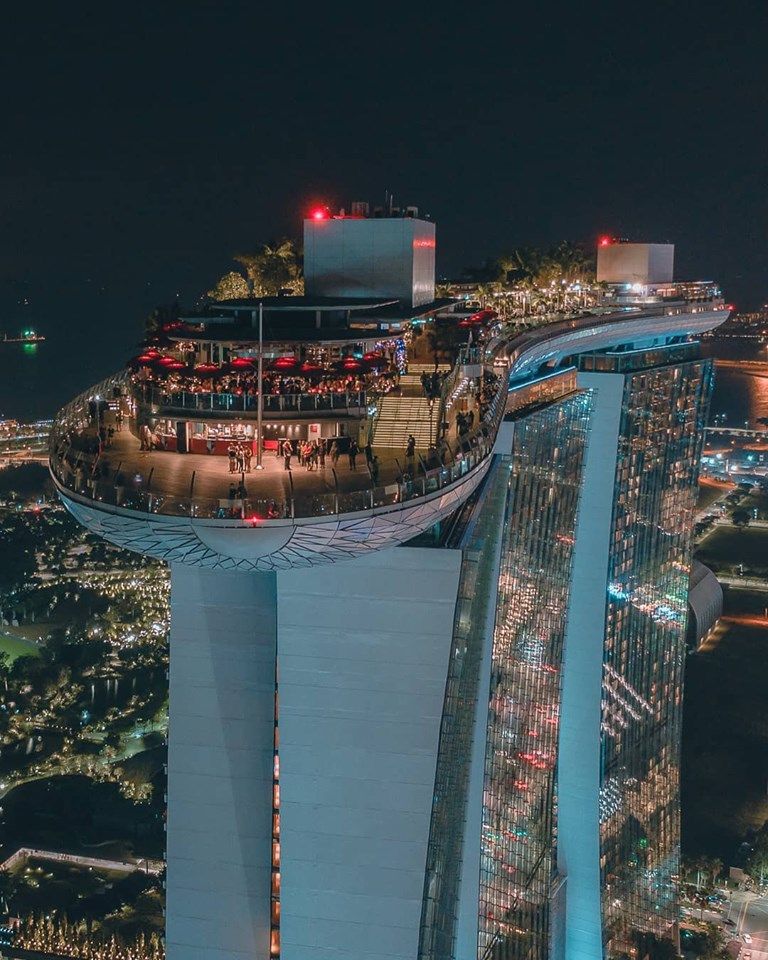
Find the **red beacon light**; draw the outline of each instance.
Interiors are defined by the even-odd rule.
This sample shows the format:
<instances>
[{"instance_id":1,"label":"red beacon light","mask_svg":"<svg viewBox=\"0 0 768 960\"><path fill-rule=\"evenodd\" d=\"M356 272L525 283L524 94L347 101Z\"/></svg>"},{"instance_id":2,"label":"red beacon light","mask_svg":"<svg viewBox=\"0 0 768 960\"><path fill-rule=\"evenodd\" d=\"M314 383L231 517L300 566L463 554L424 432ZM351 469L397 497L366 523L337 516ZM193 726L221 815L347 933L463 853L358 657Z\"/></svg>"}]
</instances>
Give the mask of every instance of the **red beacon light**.
<instances>
[{"instance_id":1,"label":"red beacon light","mask_svg":"<svg viewBox=\"0 0 768 960\"><path fill-rule=\"evenodd\" d=\"M604 247L608 247L611 243L611 237L607 236L602 236L599 240L599 246Z\"/></svg>"},{"instance_id":2,"label":"red beacon light","mask_svg":"<svg viewBox=\"0 0 768 960\"><path fill-rule=\"evenodd\" d=\"M317 221L324 220L328 218L328 213L326 208L319 207L314 209L311 214L312 219Z\"/></svg>"}]
</instances>

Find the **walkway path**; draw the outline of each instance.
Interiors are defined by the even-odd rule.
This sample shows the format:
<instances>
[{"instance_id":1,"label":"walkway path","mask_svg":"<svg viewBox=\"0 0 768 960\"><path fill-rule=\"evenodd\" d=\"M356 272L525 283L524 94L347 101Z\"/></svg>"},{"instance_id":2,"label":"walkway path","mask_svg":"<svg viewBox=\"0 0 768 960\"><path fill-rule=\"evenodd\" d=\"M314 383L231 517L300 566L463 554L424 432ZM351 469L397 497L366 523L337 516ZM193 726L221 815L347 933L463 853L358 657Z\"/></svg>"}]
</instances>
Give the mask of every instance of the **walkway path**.
<instances>
[{"instance_id":1,"label":"walkway path","mask_svg":"<svg viewBox=\"0 0 768 960\"><path fill-rule=\"evenodd\" d=\"M100 870L124 873L133 873L139 870L148 874L157 875L161 873L165 866L164 861L147 859L143 859L139 861L128 861L91 857L38 849L22 847L0 864L0 870L11 870L31 858L67 864Z\"/></svg>"},{"instance_id":2,"label":"walkway path","mask_svg":"<svg viewBox=\"0 0 768 960\"><path fill-rule=\"evenodd\" d=\"M358 452L354 468L346 454L341 455L336 464L327 455L325 467L309 470L300 465L296 455L291 460L291 469L286 471L283 458L267 450L263 457L263 470L256 471L254 457L250 474L230 473L228 457L203 454L181 454L161 450L141 451L139 440L126 430L115 436L113 445L102 453L99 462L109 466L109 481L113 486L116 473L121 475L127 489L141 489L175 499L219 499L226 505L231 483L237 484L243 479L248 499L273 500L280 503L294 497L317 497L370 489L373 483L364 452ZM402 453L374 448L379 460L378 484L396 483L399 476L409 467L414 473L418 468L418 460L407 465L404 448Z\"/></svg>"}]
</instances>

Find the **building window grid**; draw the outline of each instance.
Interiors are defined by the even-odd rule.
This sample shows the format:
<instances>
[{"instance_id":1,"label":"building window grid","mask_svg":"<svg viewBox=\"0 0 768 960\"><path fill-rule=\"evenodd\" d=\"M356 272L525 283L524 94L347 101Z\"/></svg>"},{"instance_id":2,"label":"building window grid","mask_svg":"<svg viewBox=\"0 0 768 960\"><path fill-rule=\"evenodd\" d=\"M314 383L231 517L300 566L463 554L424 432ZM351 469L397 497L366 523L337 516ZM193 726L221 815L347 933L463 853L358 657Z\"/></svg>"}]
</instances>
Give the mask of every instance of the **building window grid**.
<instances>
[{"instance_id":1,"label":"building window grid","mask_svg":"<svg viewBox=\"0 0 768 960\"><path fill-rule=\"evenodd\" d=\"M691 521L695 503L701 442L711 384L711 365L699 361L627 377L623 403L613 525L617 538L610 564L606 624L602 754L603 792L609 787L617 800L601 821L601 848L604 937L607 955L611 955L611 943L621 944L639 930L665 935L677 918L676 879L679 867L679 756L682 676L684 659Z\"/></svg>"},{"instance_id":2,"label":"building window grid","mask_svg":"<svg viewBox=\"0 0 768 960\"><path fill-rule=\"evenodd\" d=\"M461 875L469 773L481 667L490 605L495 597L494 582L496 546L501 535L507 491L509 458L498 457L494 460L483 495L483 504L463 553L449 669L441 728L421 923L419 960L454 960L458 898Z\"/></svg>"},{"instance_id":3,"label":"building window grid","mask_svg":"<svg viewBox=\"0 0 768 960\"><path fill-rule=\"evenodd\" d=\"M592 404L592 391L584 391L516 422L508 507L504 528L493 651L486 752L481 861L478 959L483 960L547 960L550 942L550 899L556 860L556 812L555 775L560 699L560 671L571 578L572 555L582 468Z\"/></svg>"}]
</instances>

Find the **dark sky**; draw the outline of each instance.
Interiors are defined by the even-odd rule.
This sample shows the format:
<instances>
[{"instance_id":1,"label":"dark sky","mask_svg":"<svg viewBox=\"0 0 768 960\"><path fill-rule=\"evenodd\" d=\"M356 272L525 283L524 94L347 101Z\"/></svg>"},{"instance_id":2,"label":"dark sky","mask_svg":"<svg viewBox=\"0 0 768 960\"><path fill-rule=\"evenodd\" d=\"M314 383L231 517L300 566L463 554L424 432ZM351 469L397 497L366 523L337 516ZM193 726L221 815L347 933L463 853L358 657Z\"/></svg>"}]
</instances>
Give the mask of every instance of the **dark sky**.
<instances>
[{"instance_id":1,"label":"dark sky","mask_svg":"<svg viewBox=\"0 0 768 960\"><path fill-rule=\"evenodd\" d=\"M525 243L544 244L564 238L591 241L603 232L676 242L678 275L717 278L738 306L754 306L768 296L766 242L768 135L768 10L760 2L511 4L389 3L189 3L31 4L5 20L0 70L4 94L0 151L0 330L14 330L28 319L50 336L37 358L47 404L117 367L139 337L141 320L153 305L180 295L189 304L226 269L231 253L281 234L299 235L301 213L315 201L379 200L387 188L402 202L416 203L438 222L438 266L443 274ZM23 384L7 346L0 355L0 412L12 405L7 392Z\"/></svg>"}]
</instances>

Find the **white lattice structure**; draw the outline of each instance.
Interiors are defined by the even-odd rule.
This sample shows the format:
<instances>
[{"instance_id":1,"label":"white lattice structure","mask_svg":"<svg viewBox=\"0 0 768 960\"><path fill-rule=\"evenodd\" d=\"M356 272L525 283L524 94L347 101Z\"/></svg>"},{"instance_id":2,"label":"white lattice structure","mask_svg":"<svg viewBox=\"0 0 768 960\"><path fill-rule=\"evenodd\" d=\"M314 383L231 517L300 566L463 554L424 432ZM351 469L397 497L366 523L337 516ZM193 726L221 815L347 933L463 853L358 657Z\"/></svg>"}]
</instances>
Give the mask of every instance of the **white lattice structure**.
<instances>
[{"instance_id":1,"label":"white lattice structure","mask_svg":"<svg viewBox=\"0 0 768 960\"><path fill-rule=\"evenodd\" d=\"M347 514L312 520L249 521L204 519L145 514L133 510L103 506L58 486L60 495L71 513L88 529L118 546L171 563L182 563L208 569L260 572L308 567L347 560L406 542L453 513L472 493L481 481L490 463L488 456L479 466L449 488L402 505L358 514Z\"/></svg>"}]
</instances>

